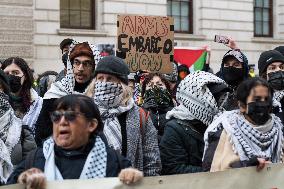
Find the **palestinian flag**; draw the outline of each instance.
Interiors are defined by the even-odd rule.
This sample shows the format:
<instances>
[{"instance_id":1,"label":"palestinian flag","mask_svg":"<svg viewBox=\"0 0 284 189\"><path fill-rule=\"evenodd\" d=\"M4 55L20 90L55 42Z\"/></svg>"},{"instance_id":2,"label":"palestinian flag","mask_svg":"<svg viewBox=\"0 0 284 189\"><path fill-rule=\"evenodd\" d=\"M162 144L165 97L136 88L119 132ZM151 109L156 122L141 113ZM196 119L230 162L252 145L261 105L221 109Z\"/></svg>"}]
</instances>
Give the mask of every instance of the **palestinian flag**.
<instances>
[{"instance_id":1,"label":"palestinian flag","mask_svg":"<svg viewBox=\"0 0 284 189\"><path fill-rule=\"evenodd\" d=\"M207 53L205 49L204 48L190 47L175 47L174 50L174 60L179 63L185 65L189 67L189 69L193 71L202 70L206 61L207 55Z\"/></svg>"}]
</instances>

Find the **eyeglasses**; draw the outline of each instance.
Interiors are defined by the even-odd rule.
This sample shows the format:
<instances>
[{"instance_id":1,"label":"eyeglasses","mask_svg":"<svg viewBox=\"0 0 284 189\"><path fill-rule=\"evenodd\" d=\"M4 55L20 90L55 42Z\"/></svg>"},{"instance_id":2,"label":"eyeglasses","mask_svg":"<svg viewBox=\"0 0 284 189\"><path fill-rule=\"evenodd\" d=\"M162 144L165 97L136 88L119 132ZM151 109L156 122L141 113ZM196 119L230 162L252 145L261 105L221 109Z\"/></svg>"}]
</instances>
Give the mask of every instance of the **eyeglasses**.
<instances>
[{"instance_id":1,"label":"eyeglasses","mask_svg":"<svg viewBox=\"0 0 284 189\"><path fill-rule=\"evenodd\" d=\"M74 66L78 67L82 64L84 68L89 68L93 67L94 64L93 61L87 61L89 60L85 61L82 61L82 62L76 59L75 59L73 63Z\"/></svg>"},{"instance_id":2,"label":"eyeglasses","mask_svg":"<svg viewBox=\"0 0 284 189\"><path fill-rule=\"evenodd\" d=\"M55 111L51 113L50 116L52 122L56 122L55 123L60 121L63 115L65 119L66 120L71 122L74 121L77 117L79 115L84 115L83 113L72 111L63 111L65 112L59 111Z\"/></svg>"}]
</instances>

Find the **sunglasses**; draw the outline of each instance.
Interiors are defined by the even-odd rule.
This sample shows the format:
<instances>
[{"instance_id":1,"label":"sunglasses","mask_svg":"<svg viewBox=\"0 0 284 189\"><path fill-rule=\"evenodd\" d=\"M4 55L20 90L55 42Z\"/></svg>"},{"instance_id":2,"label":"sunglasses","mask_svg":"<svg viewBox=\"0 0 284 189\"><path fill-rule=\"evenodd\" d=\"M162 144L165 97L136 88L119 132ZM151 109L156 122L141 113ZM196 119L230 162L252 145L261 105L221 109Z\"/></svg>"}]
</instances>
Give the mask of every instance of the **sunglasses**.
<instances>
[{"instance_id":1,"label":"sunglasses","mask_svg":"<svg viewBox=\"0 0 284 189\"><path fill-rule=\"evenodd\" d=\"M71 121L74 121L77 117L79 115L85 115L83 114L78 112L72 111L55 111L51 113L50 116L52 122L56 122L55 123L60 121L62 117L63 115L65 119L67 121L73 122Z\"/></svg>"}]
</instances>

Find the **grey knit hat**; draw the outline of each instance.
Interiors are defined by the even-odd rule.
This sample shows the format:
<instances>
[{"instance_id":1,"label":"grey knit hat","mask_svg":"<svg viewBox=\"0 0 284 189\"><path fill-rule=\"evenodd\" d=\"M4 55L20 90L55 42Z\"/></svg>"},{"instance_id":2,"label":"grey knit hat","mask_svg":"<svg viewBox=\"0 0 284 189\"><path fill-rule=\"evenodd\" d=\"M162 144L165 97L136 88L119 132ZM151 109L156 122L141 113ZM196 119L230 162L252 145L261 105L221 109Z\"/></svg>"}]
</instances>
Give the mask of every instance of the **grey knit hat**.
<instances>
[{"instance_id":1,"label":"grey knit hat","mask_svg":"<svg viewBox=\"0 0 284 189\"><path fill-rule=\"evenodd\" d=\"M118 57L114 56L107 56L105 57L104 57L99 61L95 70L94 74L95 78L97 74L100 73L110 74L115 76L119 78L123 83L128 84L128 76L130 73L130 71L127 64L124 61L124 60Z\"/></svg>"}]
</instances>

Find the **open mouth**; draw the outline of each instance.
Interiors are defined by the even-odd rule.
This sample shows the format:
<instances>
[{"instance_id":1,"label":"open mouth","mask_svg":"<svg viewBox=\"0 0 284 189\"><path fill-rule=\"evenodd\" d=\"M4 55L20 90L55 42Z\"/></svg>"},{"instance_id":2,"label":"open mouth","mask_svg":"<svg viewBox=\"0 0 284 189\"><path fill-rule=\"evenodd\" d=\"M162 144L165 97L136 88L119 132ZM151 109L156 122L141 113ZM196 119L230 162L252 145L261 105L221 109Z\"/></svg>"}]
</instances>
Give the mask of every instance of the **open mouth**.
<instances>
[{"instance_id":1,"label":"open mouth","mask_svg":"<svg viewBox=\"0 0 284 189\"><path fill-rule=\"evenodd\" d=\"M85 77L85 75L83 74L77 74L77 77Z\"/></svg>"},{"instance_id":2,"label":"open mouth","mask_svg":"<svg viewBox=\"0 0 284 189\"><path fill-rule=\"evenodd\" d=\"M70 131L66 130L61 130L60 132L59 130L59 135L60 137L64 137L64 138L69 136L71 134Z\"/></svg>"}]
</instances>

